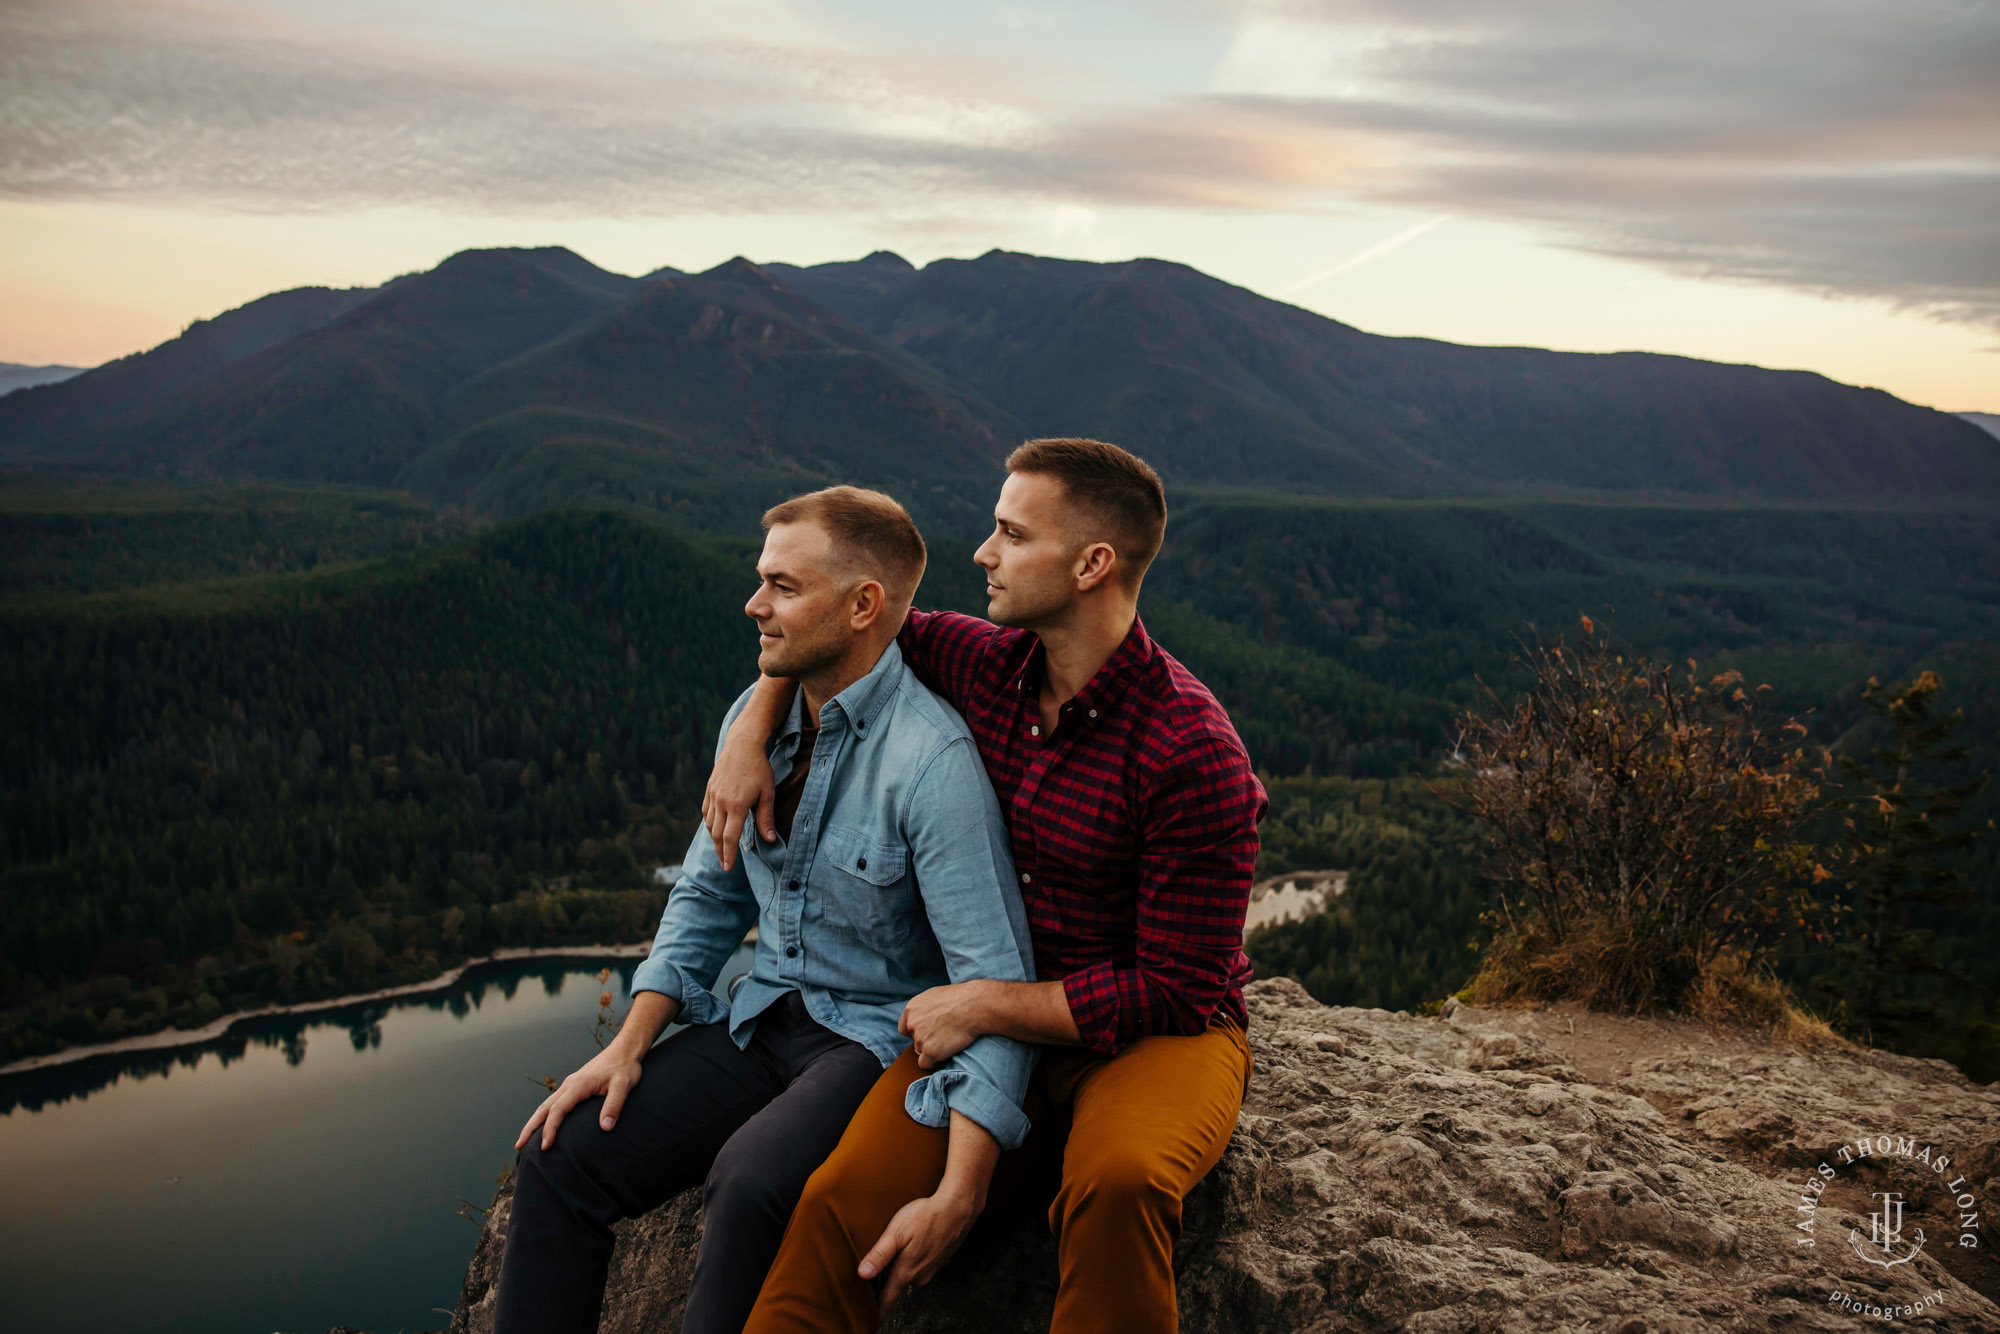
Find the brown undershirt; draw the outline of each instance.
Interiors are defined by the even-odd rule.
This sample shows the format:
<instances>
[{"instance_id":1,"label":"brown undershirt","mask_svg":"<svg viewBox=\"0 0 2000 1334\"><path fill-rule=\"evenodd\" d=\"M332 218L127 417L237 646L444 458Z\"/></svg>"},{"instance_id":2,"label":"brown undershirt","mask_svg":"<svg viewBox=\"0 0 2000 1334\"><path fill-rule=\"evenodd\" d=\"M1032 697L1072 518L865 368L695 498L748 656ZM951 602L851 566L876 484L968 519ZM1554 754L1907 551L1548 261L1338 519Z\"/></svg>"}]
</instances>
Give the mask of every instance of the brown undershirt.
<instances>
[{"instance_id":1,"label":"brown undershirt","mask_svg":"<svg viewBox=\"0 0 2000 1334\"><path fill-rule=\"evenodd\" d=\"M780 837L789 843L794 818L806 781L812 760L819 728L815 726L804 726L794 754L794 765L784 780L775 786L774 815Z\"/></svg>"}]
</instances>

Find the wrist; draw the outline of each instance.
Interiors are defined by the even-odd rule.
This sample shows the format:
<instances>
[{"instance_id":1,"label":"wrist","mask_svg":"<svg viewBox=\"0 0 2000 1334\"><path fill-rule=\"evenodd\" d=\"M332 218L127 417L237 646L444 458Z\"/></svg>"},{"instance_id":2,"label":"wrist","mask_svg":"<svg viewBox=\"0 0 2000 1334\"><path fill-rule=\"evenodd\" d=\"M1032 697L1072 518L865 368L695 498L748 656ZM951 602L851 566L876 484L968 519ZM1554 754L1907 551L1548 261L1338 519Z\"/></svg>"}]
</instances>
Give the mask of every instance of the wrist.
<instances>
[{"instance_id":1,"label":"wrist","mask_svg":"<svg viewBox=\"0 0 2000 1334\"><path fill-rule=\"evenodd\" d=\"M631 1006L620 1028L605 1045L604 1052L617 1059L640 1060L660 1035L676 1018L681 1008L679 999L658 991L644 990L634 993Z\"/></svg>"},{"instance_id":2,"label":"wrist","mask_svg":"<svg viewBox=\"0 0 2000 1334\"><path fill-rule=\"evenodd\" d=\"M759 737L760 729L739 718L725 737L722 748L724 755L739 756L753 753L761 755L766 742Z\"/></svg>"},{"instance_id":3,"label":"wrist","mask_svg":"<svg viewBox=\"0 0 2000 1334\"><path fill-rule=\"evenodd\" d=\"M955 1181L948 1179L940 1183L932 1198L939 1207L952 1214L967 1219L976 1218L983 1210L986 1203L987 1191L984 1184L970 1181Z\"/></svg>"},{"instance_id":4,"label":"wrist","mask_svg":"<svg viewBox=\"0 0 2000 1334\"><path fill-rule=\"evenodd\" d=\"M606 1057L619 1062L636 1061L642 1058L651 1043L642 1043L640 1036L628 1029L622 1031L608 1042L603 1050Z\"/></svg>"},{"instance_id":5,"label":"wrist","mask_svg":"<svg viewBox=\"0 0 2000 1334\"><path fill-rule=\"evenodd\" d=\"M999 1028L1000 1001L1002 997L1002 984L992 979L979 979L970 983L967 1023L975 1037L991 1034Z\"/></svg>"}]
</instances>

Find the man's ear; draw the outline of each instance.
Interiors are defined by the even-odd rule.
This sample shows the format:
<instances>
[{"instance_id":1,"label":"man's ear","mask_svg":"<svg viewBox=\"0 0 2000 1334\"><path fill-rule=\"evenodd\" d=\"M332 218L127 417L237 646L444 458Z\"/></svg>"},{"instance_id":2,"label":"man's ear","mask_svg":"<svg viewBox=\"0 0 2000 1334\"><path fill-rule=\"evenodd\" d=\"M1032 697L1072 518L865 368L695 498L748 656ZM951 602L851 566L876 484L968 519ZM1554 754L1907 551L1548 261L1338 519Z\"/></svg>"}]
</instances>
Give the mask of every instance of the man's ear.
<instances>
[{"instance_id":1,"label":"man's ear","mask_svg":"<svg viewBox=\"0 0 2000 1334\"><path fill-rule=\"evenodd\" d=\"M1097 542L1086 546L1076 559L1075 576L1080 591L1086 591L1102 584L1111 577L1117 566L1116 549L1106 542Z\"/></svg>"},{"instance_id":2,"label":"man's ear","mask_svg":"<svg viewBox=\"0 0 2000 1334\"><path fill-rule=\"evenodd\" d=\"M876 623L885 612L887 600L884 588L877 580L864 579L848 594L850 628L857 632L865 631Z\"/></svg>"}]
</instances>

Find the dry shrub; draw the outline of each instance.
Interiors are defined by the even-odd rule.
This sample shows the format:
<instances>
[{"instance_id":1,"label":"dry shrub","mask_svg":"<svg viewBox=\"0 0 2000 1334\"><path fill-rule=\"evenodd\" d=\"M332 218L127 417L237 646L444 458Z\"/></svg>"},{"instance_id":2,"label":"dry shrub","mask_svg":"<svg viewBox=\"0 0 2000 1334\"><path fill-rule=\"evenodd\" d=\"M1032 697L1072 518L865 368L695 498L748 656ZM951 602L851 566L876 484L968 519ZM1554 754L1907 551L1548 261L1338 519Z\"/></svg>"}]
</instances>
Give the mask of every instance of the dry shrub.
<instances>
[{"instance_id":1,"label":"dry shrub","mask_svg":"<svg viewBox=\"0 0 2000 1334\"><path fill-rule=\"evenodd\" d=\"M1627 920L1595 917L1574 924L1560 939L1534 929L1502 933L1486 951L1479 973L1457 994L1462 1001L1477 1006L1500 1007L1568 1000L1592 1009L1638 1014L1682 1014L1719 1029L1747 1029L1787 1042L1847 1044L1829 1024L1800 1005L1787 984L1738 949L1723 949L1700 963L1684 952L1676 956Z\"/></svg>"},{"instance_id":2,"label":"dry shrub","mask_svg":"<svg viewBox=\"0 0 2000 1334\"><path fill-rule=\"evenodd\" d=\"M1571 922L1560 936L1528 918L1518 931L1502 931L1486 952L1478 974L1459 995L1470 1004L1493 1006L1538 1001L1575 1000L1591 1008L1642 1013L1673 1005L1699 970L1692 959L1684 954L1679 957L1658 938L1635 929L1630 921L1601 916Z\"/></svg>"},{"instance_id":3,"label":"dry shrub","mask_svg":"<svg viewBox=\"0 0 2000 1334\"><path fill-rule=\"evenodd\" d=\"M1684 674L1641 656L1618 652L1587 616L1581 645L1541 645L1526 653L1534 684L1521 698L1462 715L1459 750L1466 779L1434 792L1478 819L1486 832L1486 870L1498 889L1497 906L1485 919L1496 930L1474 988L1487 1001L1567 998L1611 1010L1690 1009L1697 994L1710 1009L1777 1016L1786 1002L1758 998L1762 964L1799 933L1824 937L1811 887L1828 875L1798 830L1818 804L1826 757L1791 743L1805 724L1768 715L1733 670L1701 682L1691 659Z\"/></svg>"},{"instance_id":4,"label":"dry shrub","mask_svg":"<svg viewBox=\"0 0 2000 1334\"><path fill-rule=\"evenodd\" d=\"M1753 963L1736 951L1726 951L1714 959L1684 992L1687 1013L1715 1027L1740 1027L1754 1029L1783 1040L1811 1046L1820 1042L1851 1046L1827 1021L1802 1007L1784 982L1772 974L1767 967Z\"/></svg>"}]
</instances>

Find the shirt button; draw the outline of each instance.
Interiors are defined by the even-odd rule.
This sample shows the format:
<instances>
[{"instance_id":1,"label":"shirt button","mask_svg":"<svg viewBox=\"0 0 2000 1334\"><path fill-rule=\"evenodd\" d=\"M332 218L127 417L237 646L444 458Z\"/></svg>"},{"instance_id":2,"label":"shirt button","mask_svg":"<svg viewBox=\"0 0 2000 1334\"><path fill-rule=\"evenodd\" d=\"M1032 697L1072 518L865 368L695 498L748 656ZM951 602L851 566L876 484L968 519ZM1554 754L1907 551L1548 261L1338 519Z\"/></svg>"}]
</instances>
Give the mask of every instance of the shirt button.
<instances>
[{"instance_id":1,"label":"shirt button","mask_svg":"<svg viewBox=\"0 0 2000 1334\"><path fill-rule=\"evenodd\" d=\"M1088 715L1088 716L1094 719L1098 716L1098 711L1095 709L1090 709Z\"/></svg>"},{"instance_id":2,"label":"shirt button","mask_svg":"<svg viewBox=\"0 0 2000 1334\"><path fill-rule=\"evenodd\" d=\"M787 946L785 952L787 957L796 957L798 950L796 946Z\"/></svg>"},{"instance_id":3,"label":"shirt button","mask_svg":"<svg viewBox=\"0 0 2000 1334\"><path fill-rule=\"evenodd\" d=\"M1033 877L1028 873L1023 872L1020 877L1020 878L1023 883L1031 883Z\"/></svg>"},{"instance_id":4,"label":"shirt button","mask_svg":"<svg viewBox=\"0 0 2000 1334\"><path fill-rule=\"evenodd\" d=\"M795 891L800 887L800 882L796 879L792 879L788 881L788 888Z\"/></svg>"},{"instance_id":5,"label":"shirt button","mask_svg":"<svg viewBox=\"0 0 2000 1334\"><path fill-rule=\"evenodd\" d=\"M1030 730L1032 735L1039 735L1040 730L1038 725L1033 725Z\"/></svg>"},{"instance_id":6,"label":"shirt button","mask_svg":"<svg viewBox=\"0 0 2000 1334\"><path fill-rule=\"evenodd\" d=\"M865 870L867 866L867 859L864 857L860 857L857 862L857 869L861 869Z\"/></svg>"}]
</instances>

